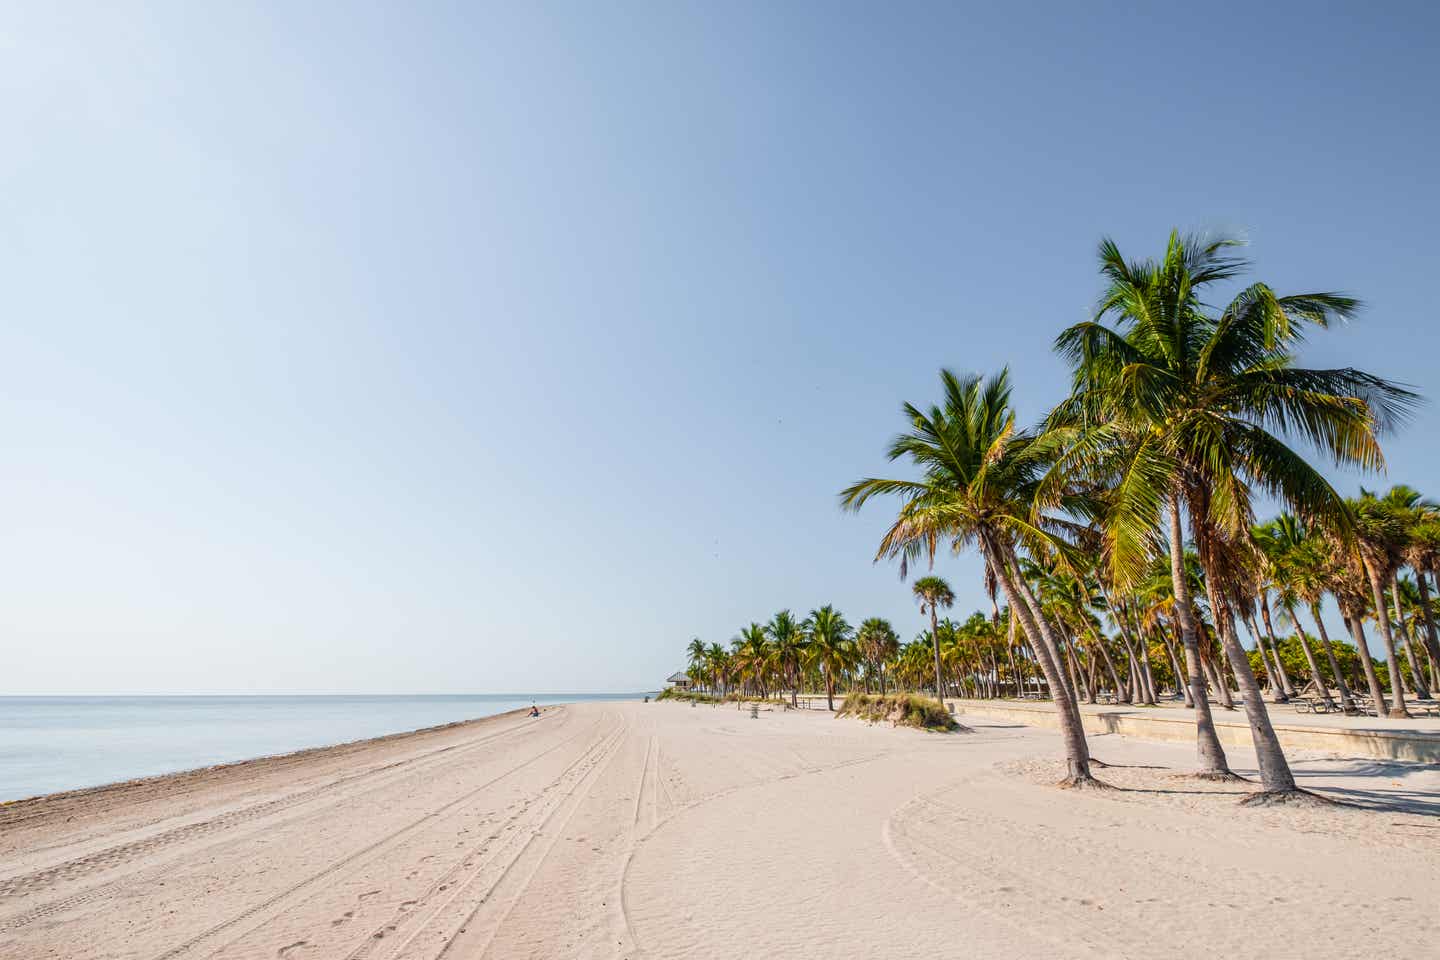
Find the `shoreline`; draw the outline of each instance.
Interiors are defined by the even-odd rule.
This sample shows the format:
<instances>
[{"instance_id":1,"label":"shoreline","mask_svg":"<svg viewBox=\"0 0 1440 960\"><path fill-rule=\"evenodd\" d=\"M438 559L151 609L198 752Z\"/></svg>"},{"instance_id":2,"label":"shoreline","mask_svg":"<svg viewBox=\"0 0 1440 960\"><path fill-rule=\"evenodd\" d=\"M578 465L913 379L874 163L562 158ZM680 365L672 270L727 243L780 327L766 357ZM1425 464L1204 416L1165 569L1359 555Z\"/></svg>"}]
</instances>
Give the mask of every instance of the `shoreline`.
<instances>
[{"instance_id":1,"label":"shoreline","mask_svg":"<svg viewBox=\"0 0 1440 960\"><path fill-rule=\"evenodd\" d=\"M742 956L821 955L846 960L964 942L977 956L1106 958L1154 956L1156 922L1179 957L1246 951L1257 928L1282 942L1398 949L1440 936L1440 919L1413 910L1415 892L1440 885L1440 767L1353 759L1297 760L1304 788L1347 803L1252 809L1237 802L1260 785L1194 781L1194 747L1115 735L1095 738L1109 791L1058 790L1057 732L975 716L972 733L941 736L812 711L740 711L638 701L579 702L547 709L537 721L519 711L180 774L52 795L0 828L0 954L17 960L282 956L294 960L365 955L401 960L471 957L693 958L713 955L715 943ZM1357 887L1368 891L1365 911L1334 910ZM1254 755L1236 748L1230 761L1243 774L1254 770ZM1226 878L1197 896L1196 874Z\"/></svg>"},{"instance_id":2,"label":"shoreline","mask_svg":"<svg viewBox=\"0 0 1440 960\"><path fill-rule=\"evenodd\" d=\"M14 730L6 762L0 765L0 823L7 808L167 777L191 775L235 765L439 729L525 708L532 702L544 707L593 699L640 699L644 694L536 694L378 695L287 695L126 697L0 697L0 730Z\"/></svg>"},{"instance_id":3,"label":"shoreline","mask_svg":"<svg viewBox=\"0 0 1440 960\"><path fill-rule=\"evenodd\" d=\"M300 762L325 756L341 757L355 750L375 745L397 742L466 727L527 712L529 708L515 708L508 711L370 737L360 738L214 764L43 794L38 794L0 802L0 828L13 821L9 814L19 807L84 798L108 792L160 785L234 771L239 772L262 764L269 765L291 762ZM541 711L571 705L567 702L544 705Z\"/></svg>"}]
</instances>

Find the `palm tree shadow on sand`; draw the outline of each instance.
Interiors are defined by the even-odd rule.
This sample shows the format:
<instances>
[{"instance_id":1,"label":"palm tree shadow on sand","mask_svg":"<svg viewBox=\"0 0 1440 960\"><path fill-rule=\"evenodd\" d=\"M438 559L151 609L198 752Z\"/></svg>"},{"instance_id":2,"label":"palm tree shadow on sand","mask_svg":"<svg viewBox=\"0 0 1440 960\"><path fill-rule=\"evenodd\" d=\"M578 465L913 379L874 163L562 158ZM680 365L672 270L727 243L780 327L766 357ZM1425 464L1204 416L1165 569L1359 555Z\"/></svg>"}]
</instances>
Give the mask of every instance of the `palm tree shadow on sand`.
<instances>
[{"instance_id":1,"label":"palm tree shadow on sand","mask_svg":"<svg viewBox=\"0 0 1440 960\"><path fill-rule=\"evenodd\" d=\"M1375 812L1429 816L1437 819L1434 829L1440 830L1440 795L1431 790L1403 786L1402 779L1417 773L1433 770L1435 766L1382 761L1368 758L1352 758L1341 762L1344 766L1318 770L1294 769L1298 785L1305 796L1330 804ZM1110 784L1119 793L1229 797L1245 802L1246 798L1264 796L1251 785L1259 786L1254 771L1242 770L1240 779L1226 785L1196 779L1193 773L1161 766L1136 764L1111 764L1096 760L1094 764L1102 769L1125 770L1167 771L1161 782L1142 784ZM1377 781L1388 781L1388 785L1377 785ZM1412 824L1417 828L1425 828L1424 824Z\"/></svg>"}]
</instances>

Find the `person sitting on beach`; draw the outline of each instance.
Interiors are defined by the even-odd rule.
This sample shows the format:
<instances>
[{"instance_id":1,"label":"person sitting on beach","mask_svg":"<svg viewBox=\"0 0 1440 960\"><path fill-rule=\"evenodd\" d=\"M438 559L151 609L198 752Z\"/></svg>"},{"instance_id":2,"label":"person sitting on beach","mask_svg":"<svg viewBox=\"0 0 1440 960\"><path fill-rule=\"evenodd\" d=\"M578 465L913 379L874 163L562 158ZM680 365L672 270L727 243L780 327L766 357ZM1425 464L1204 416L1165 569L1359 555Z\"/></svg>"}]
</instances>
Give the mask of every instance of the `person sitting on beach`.
<instances>
[{"instance_id":1,"label":"person sitting on beach","mask_svg":"<svg viewBox=\"0 0 1440 960\"><path fill-rule=\"evenodd\" d=\"M541 714L536 705L532 704L532 707L529 716L532 718L538 718Z\"/></svg>"}]
</instances>

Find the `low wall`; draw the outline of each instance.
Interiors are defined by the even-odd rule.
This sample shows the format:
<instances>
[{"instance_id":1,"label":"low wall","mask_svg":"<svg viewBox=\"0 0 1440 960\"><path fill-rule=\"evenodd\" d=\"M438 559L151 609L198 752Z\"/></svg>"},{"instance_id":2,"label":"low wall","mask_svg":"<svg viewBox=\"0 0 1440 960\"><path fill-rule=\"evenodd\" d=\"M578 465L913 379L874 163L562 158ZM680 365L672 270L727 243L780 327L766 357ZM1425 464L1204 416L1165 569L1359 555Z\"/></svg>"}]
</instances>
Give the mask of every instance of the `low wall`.
<instances>
[{"instance_id":1,"label":"low wall","mask_svg":"<svg viewBox=\"0 0 1440 960\"><path fill-rule=\"evenodd\" d=\"M1440 733L1423 730L1364 727L1336 727L1288 723L1271 715L1271 721L1284 748L1318 751L1340 755L1440 763ZM1158 741L1195 742L1194 714L1179 709L1125 707L1100 709L1085 707L1081 712L1086 733L1111 733ZM959 700L949 699L956 713L1010 721L1036 727L1059 728L1054 704ZM1216 735L1225 746L1253 747L1249 726L1240 713L1239 721L1217 709L1215 716Z\"/></svg>"}]
</instances>

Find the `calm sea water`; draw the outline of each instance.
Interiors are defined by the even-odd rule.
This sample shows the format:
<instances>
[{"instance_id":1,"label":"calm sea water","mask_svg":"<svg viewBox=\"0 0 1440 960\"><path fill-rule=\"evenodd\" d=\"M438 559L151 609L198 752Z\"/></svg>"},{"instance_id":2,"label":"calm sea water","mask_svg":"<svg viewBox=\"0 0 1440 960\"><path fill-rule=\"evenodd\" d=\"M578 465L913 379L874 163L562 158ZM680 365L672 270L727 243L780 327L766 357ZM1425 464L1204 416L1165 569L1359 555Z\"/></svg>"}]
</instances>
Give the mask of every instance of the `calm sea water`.
<instances>
[{"instance_id":1,"label":"calm sea water","mask_svg":"<svg viewBox=\"0 0 1440 960\"><path fill-rule=\"evenodd\" d=\"M583 700L637 699L644 694L588 695L497 695L369 696L42 697L0 697L0 801L21 798L377 736L501 713L517 708Z\"/></svg>"}]
</instances>

